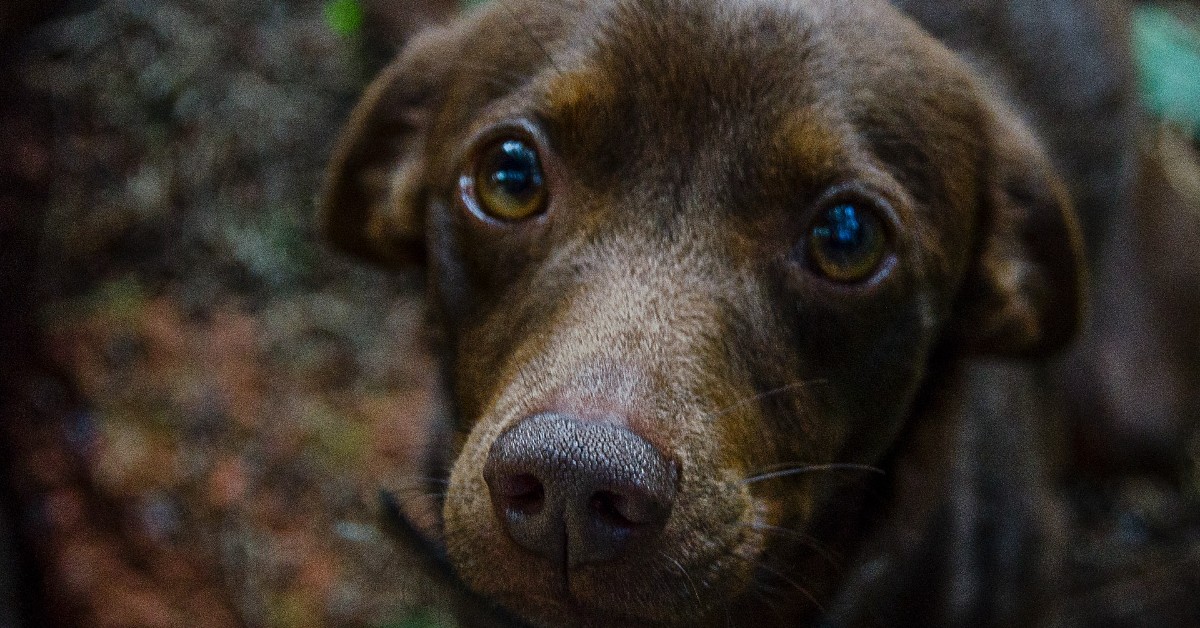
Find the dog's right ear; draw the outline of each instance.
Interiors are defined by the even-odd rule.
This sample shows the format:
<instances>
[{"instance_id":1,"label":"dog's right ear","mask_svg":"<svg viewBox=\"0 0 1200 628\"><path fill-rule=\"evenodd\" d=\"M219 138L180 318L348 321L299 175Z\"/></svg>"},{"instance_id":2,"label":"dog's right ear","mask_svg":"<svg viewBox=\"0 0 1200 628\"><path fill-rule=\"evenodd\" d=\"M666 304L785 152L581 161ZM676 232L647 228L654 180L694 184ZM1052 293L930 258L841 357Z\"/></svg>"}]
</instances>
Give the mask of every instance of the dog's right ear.
<instances>
[{"instance_id":1,"label":"dog's right ear","mask_svg":"<svg viewBox=\"0 0 1200 628\"><path fill-rule=\"evenodd\" d=\"M318 205L320 225L326 237L339 249L376 263L394 267L423 261L424 205L423 177L426 139L432 114L454 55L448 53L446 32L436 28L420 35L371 84L354 109L339 139L327 169Z\"/></svg>"},{"instance_id":2,"label":"dog's right ear","mask_svg":"<svg viewBox=\"0 0 1200 628\"><path fill-rule=\"evenodd\" d=\"M976 353L1009 356L1047 356L1071 343L1083 323L1086 280L1081 230L1066 187L1046 153L1031 131L1011 112L992 107L989 134L989 161L978 259L963 288L956 334L960 345L971 347Z\"/></svg>"}]
</instances>

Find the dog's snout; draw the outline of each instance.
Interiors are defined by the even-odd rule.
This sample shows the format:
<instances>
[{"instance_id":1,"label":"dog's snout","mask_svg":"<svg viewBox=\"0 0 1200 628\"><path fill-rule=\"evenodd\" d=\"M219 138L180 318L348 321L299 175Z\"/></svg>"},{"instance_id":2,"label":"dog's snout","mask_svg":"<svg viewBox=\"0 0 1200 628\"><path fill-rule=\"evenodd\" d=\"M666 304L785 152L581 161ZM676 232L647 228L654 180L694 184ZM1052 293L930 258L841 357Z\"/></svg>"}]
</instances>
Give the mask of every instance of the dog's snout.
<instances>
[{"instance_id":1,"label":"dog's snout","mask_svg":"<svg viewBox=\"0 0 1200 628\"><path fill-rule=\"evenodd\" d=\"M541 414L525 420L493 442L484 470L495 513L510 537L520 546L565 568L616 559L637 540L650 538L665 526L675 497L678 471L652 444L620 425L584 420L558 414Z\"/></svg>"}]
</instances>

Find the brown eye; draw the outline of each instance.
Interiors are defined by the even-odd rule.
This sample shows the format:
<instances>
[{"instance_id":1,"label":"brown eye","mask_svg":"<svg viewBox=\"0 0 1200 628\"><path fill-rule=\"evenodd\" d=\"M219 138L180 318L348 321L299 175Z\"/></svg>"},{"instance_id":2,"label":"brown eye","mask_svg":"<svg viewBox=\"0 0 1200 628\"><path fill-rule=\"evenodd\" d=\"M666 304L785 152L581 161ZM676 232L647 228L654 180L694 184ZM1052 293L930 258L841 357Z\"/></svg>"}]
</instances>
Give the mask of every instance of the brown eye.
<instances>
[{"instance_id":1,"label":"brown eye","mask_svg":"<svg viewBox=\"0 0 1200 628\"><path fill-rule=\"evenodd\" d=\"M864 205L853 203L840 203L824 210L818 217L812 228L809 238L809 257L816 270L831 280L842 283L857 283L871 278L885 258L887 251L887 240L884 227L874 210Z\"/></svg>"},{"instance_id":2,"label":"brown eye","mask_svg":"<svg viewBox=\"0 0 1200 628\"><path fill-rule=\"evenodd\" d=\"M474 186L481 209L490 216L504 221L519 221L544 212L547 197L543 171L538 154L535 149L524 141L517 139L504 139L489 146L480 157L474 177Z\"/></svg>"}]
</instances>

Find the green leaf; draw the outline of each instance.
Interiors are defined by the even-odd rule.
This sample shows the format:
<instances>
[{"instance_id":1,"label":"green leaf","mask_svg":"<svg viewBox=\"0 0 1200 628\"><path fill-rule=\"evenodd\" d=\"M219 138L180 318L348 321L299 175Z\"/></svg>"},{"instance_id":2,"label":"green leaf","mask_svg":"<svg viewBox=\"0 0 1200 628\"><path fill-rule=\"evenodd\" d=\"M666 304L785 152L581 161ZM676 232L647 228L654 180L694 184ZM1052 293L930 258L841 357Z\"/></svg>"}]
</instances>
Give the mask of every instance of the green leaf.
<instances>
[{"instance_id":1,"label":"green leaf","mask_svg":"<svg viewBox=\"0 0 1200 628\"><path fill-rule=\"evenodd\" d=\"M361 31L364 20L364 13L359 0L331 0L324 6L324 13L327 25L334 31L343 36L352 36L357 34Z\"/></svg>"}]
</instances>

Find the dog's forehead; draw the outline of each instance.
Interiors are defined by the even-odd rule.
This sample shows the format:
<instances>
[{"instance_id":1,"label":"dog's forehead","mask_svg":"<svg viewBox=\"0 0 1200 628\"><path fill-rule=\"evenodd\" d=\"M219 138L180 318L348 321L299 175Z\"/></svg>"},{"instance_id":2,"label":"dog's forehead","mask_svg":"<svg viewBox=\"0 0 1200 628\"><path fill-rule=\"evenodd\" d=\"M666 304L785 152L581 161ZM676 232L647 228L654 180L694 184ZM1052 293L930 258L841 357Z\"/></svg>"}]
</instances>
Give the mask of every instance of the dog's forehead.
<instances>
[{"instance_id":1,"label":"dog's forehead","mask_svg":"<svg viewBox=\"0 0 1200 628\"><path fill-rule=\"evenodd\" d=\"M693 159L713 150L727 152L726 161L760 161L793 146L804 148L791 154L831 163L864 139L860 130L870 125L872 132L893 130L907 141L937 140L950 127L924 128L939 121L916 110L922 101L948 102L941 112L949 120L956 115L952 101L962 102L954 71L936 54L930 54L930 41L894 10L871 1L849 3L818 0L617 0L593 3L566 20L573 23L553 43L536 41L536 31L514 41L515 47L544 46L546 63L530 86L541 117L564 131L570 145L584 147L617 146L624 152L613 160L633 164L641 148L651 160Z\"/></svg>"},{"instance_id":2,"label":"dog's forehead","mask_svg":"<svg viewBox=\"0 0 1200 628\"><path fill-rule=\"evenodd\" d=\"M526 116L542 122L573 175L600 177L597 188L639 180L677 186L709 182L712 193L740 198L798 183L789 193L860 178L864 169L879 173L915 196L922 206L967 206L975 201L971 183L978 152L979 109L969 73L956 58L888 4L871 0L617 0L552 4L514 1L495 2L487 18L474 26L477 52L465 60L471 77L493 68L488 80L472 82L473 102L493 113L475 118L472 104L456 108L458 120L477 127L505 116Z\"/></svg>"},{"instance_id":3,"label":"dog's forehead","mask_svg":"<svg viewBox=\"0 0 1200 628\"><path fill-rule=\"evenodd\" d=\"M603 127L606 136L663 137L687 138L702 132L734 132L733 126L740 123L773 124L818 97L812 51L820 45L811 35L813 18L793 5L776 2L715 2L626 0L599 4L581 17L566 55L556 61L536 87L542 97L544 115L566 127Z\"/></svg>"}]
</instances>

